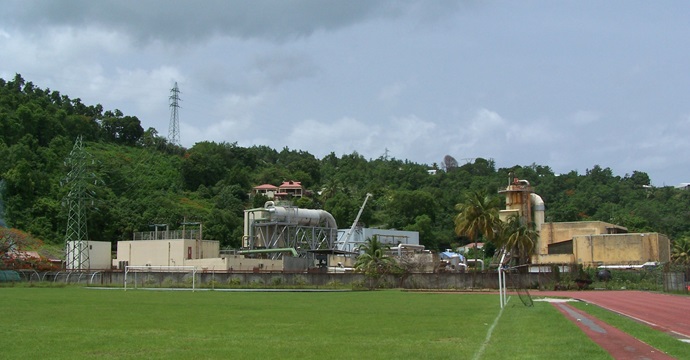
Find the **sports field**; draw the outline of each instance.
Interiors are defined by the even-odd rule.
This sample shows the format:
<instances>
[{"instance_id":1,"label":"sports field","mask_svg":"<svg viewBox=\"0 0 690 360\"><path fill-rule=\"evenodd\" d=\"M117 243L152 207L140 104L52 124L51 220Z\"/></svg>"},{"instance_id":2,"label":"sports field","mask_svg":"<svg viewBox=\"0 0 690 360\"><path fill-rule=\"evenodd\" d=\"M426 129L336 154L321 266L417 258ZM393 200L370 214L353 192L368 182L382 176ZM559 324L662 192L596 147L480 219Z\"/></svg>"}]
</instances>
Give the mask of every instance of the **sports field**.
<instances>
[{"instance_id":1,"label":"sports field","mask_svg":"<svg viewBox=\"0 0 690 360\"><path fill-rule=\"evenodd\" d=\"M610 359L609 355L547 302L535 302L533 307L526 307L516 298L511 298L502 312L499 306L498 295L476 294L413 293L396 291L332 292L260 292L107 290L74 287L54 288L3 287L0 291L2 329L0 336L1 358L13 359L36 358L69 359L81 358L182 359L257 359L271 358L304 359Z\"/></svg>"}]
</instances>

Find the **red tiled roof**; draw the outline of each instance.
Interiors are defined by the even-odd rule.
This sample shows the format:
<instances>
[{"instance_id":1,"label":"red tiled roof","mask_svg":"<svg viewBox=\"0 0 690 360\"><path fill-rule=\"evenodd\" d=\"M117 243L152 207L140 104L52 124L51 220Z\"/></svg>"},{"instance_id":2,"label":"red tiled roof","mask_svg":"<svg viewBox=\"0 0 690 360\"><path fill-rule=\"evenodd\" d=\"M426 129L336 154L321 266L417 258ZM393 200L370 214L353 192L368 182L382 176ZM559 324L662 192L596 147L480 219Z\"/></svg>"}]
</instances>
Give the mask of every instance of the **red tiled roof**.
<instances>
[{"instance_id":1,"label":"red tiled roof","mask_svg":"<svg viewBox=\"0 0 690 360\"><path fill-rule=\"evenodd\" d=\"M280 186L281 189L286 188L302 188L301 182L295 181L285 181L287 182L283 182Z\"/></svg>"},{"instance_id":2,"label":"red tiled roof","mask_svg":"<svg viewBox=\"0 0 690 360\"><path fill-rule=\"evenodd\" d=\"M475 243L473 242L468 244L467 244L461 247L467 248L465 249L470 249L475 247ZM477 248L482 248L484 245L484 243L480 242L476 244L477 246Z\"/></svg>"},{"instance_id":3,"label":"red tiled roof","mask_svg":"<svg viewBox=\"0 0 690 360\"><path fill-rule=\"evenodd\" d=\"M41 257L36 251L12 251L7 254L11 254L11 257L20 259L24 259L24 260L33 258L38 259L42 258Z\"/></svg>"},{"instance_id":4,"label":"red tiled roof","mask_svg":"<svg viewBox=\"0 0 690 360\"><path fill-rule=\"evenodd\" d=\"M255 186L254 189L257 190L276 190L279 188L271 184L261 184L263 185Z\"/></svg>"}]
</instances>

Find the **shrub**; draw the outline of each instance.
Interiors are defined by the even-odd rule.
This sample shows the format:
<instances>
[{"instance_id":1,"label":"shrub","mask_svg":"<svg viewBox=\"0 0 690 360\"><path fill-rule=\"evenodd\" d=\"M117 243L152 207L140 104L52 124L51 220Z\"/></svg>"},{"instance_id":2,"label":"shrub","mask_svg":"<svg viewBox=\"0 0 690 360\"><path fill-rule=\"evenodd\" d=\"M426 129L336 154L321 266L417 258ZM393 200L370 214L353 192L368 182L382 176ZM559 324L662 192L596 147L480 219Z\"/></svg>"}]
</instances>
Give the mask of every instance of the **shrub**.
<instances>
[{"instance_id":1,"label":"shrub","mask_svg":"<svg viewBox=\"0 0 690 360\"><path fill-rule=\"evenodd\" d=\"M236 287L240 285L241 283L241 279L238 277L229 277L226 282L229 286Z\"/></svg>"}]
</instances>

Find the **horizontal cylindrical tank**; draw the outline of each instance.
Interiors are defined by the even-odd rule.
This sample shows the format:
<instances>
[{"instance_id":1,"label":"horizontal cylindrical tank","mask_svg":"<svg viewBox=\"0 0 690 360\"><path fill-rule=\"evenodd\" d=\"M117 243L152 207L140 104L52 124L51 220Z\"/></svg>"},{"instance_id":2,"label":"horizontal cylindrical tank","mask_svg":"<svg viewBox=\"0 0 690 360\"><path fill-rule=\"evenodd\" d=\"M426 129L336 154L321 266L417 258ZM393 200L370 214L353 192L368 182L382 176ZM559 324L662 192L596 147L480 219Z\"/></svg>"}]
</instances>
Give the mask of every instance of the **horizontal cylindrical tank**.
<instances>
[{"instance_id":1,"label":"horizontal cylindrical tank","mask_svg":"<svg viewBox=\"0 0 690 360\"><path fill-rule=\"evenodd\" d=\"M311 226L316 227L323 223L327 227L337 229L337 225L332 215L324 210L310 209L304 209L293 207L289 207L275 206L273 202L270 201L265 204L265 208L270 215L271 221L282 222L296 225L307 226Z\"/></svg>"}]
</instances>

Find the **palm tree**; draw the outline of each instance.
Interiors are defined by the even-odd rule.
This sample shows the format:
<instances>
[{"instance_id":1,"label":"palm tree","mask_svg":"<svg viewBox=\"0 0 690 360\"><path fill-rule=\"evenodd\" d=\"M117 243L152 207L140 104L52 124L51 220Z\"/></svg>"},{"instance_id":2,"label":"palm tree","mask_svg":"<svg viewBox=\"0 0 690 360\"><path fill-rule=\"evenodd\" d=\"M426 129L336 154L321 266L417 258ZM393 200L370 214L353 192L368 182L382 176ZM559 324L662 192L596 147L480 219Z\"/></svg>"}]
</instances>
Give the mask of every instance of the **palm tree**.
<instances>
[{"instance_id":1,"label":"palm tree","mask_svg":"<svg viewBox=\"0 0 690 360\"><path fill-rule=\"evenodd\" d=\"M322 201L324 202L329 199L334 197L337 193L342 192L343 188L342 184L339 180L332 176L328 181L323 187L320 196L321 194Z\"/></svg>"},{"instance_id":2,"label":"palm tree","mask_svg":"<svg viewBox=\"0 0 690 360\"><path fill-rule=\"evenodd\" d=\"M672 258L675 263L684 264L690 264L690 237L682 237L684 238L676 239L673 243Z\"/></svg>"},{"instance_id":3,"label":"palm tree","mask_svg":"<svg viewBox=\"0 0 690 360\"><path fill-rule=\"evenodd\" d=\"M365 243L359 246L360 254L357 259L354 266L355 270L363 273L369 278L375 280L370 282L370 288L374 288L378 280L381 276L394 270L396 263L395 259L385 254L385 252L389 247L378 240L377 236L372 237L367 239Z\"/></svg>"},{"instance_id":4,"label":"palm tree","mask_svg":"<svg viewBox=\"0 0 690 360\"><path fill-rule=\"evenodd\" d=\"M494 239L495 232L500 224L499 213L500 198L489 196L488 191L475 191L466 194L464 202L456 205L455 208L458 212L454 220L455 224L455 231L458 236L464 236L475 242L475 251L477 248L477 244L480 236L490 241Z\"/></svg>"},{"instance_id":5,"label":"palm tree","mask_svg":"<svg viewBox=\"0 0 690 360\"><path fill-rule=\"evenodd\" d=\"M531 256L535 253L538 236L538 232L534 228L534 223L525 224L519 216L515 215L509 218L507 222L503 223L501 241L506 249L510 249L511 253L515 254L519 265L528 263Z\"/></svg>"}]
</instances>

